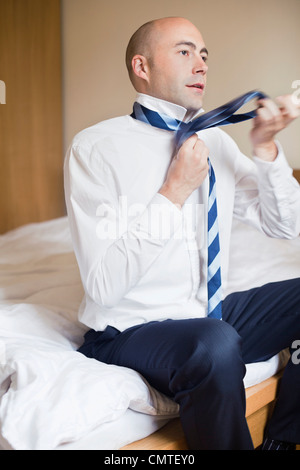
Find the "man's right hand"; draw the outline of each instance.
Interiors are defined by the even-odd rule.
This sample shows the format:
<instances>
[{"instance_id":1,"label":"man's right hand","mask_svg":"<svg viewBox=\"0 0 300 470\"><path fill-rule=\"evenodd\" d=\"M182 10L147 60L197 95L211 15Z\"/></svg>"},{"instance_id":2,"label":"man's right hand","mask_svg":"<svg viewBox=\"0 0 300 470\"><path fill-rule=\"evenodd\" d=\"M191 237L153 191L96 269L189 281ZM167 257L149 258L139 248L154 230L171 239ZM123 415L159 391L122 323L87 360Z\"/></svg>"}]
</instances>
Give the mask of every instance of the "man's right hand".
<instances>
[{"instance_id":1,"label":"man's right hand","mask_svg":"<svg viewBox=\"0 0 300 470\"><path fill-rule=\"evenodd\" d=\"M196 134L186 140L178 151L177 155L173 158L168 171L166 179L159 192L175 204L181 207L192 192L202 184L208 173L209 167L208 162L209 150L201 139L200 140Z\"/></svg>"}]
</instances>

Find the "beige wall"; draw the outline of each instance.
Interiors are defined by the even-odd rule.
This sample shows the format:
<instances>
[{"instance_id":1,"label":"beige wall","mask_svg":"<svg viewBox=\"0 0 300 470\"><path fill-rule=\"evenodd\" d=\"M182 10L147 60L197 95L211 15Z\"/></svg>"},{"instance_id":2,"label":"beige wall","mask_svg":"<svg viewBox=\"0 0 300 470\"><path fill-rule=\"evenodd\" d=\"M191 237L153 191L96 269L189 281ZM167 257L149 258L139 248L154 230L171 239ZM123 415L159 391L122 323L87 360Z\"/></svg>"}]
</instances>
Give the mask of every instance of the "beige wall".
<instances>
[{"instance_id":1,"label":"beige wall","mask_svg":"<svg viewBox=\"0 0 300 470\"><path fill-rule=\"evenodd\" d=\"M297 91L291 87L294 81L300 81L300 64L299 57L300 35L300 0L152 0L148 2L139 0L116 0L112 2L101 0L62 0L63 17L62 22L63 27L64 111L65 150L77 131L101 120L131 112L132 102L135 95L128 78L124 63L124 54L129 37L142 24L151 19L167 16L183 16L191 20L202 32L209 51L209 78L205 106L207 111L231 99L244 92L254 89L263 90L272 97ZM280 140L285 147L289 162L295 168L300 168L300 118L280 134ZM225 128L237 141L243 151L248 154L251 150L248 141L249 122Z\"/></svg>"}]
</instances>

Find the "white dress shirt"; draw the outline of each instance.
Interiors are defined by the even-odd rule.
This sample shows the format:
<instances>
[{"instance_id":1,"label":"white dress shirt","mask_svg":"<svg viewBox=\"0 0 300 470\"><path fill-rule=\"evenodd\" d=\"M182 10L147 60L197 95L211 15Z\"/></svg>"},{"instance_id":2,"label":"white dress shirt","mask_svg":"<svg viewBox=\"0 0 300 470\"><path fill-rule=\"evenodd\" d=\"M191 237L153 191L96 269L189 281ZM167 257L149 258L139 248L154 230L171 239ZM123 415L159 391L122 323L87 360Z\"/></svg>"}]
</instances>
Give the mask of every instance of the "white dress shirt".
<instances>
[{"instance_id":1,"label":"white dress shirt","mask_svg":"<svg viewBox=\"0 0 300 470\"><path fill-rule=\"evenodd\" d=\"M164 182L174 149L174 134L136 120L127 115L105 121L84 130L75 136L66 156L65 165L65 187L66 201L72 236L85 294L79 313L80 320L90 328L103 331L108 324L121 331L131 326L152 320L177 319L206 316L207 299L206 274L207 249L206 232L206 220L208 193L208 179L190 196L181 210L158 192ZM210 157L216 176L219 220L223 291L226 292L226 286L232 219L234 215L272 236L290 238L298 236L300 227L300 196L299 185L293 177L282 150L278 143L279 154L274 162L265 162L257 158L250 159L242 154L232 139L220 129L214 128L198 132L210 151ZM149 108L183 121L186 114L185 108L140 93L136 100Z\"/></svg>"}]
</instances>

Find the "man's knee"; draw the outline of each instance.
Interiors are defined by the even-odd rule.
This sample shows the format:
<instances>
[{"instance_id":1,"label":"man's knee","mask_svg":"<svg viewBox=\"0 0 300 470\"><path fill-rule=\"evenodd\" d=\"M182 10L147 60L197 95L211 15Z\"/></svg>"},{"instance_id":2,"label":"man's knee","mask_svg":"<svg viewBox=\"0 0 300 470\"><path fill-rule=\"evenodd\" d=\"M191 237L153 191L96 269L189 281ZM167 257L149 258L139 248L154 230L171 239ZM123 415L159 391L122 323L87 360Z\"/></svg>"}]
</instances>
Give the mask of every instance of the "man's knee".
<instances>
[{"instance_id":1,"label":"man's knee","mask_svg":"<svg viewBox=\"0 0 300 470\"><path fill-rule=\"evenodd\" d=\"M185 387L195 388L209 383L216 389L221 389L225 392L229 387L234 387L237 382L241 382L245 373L245 366L242 359L241 352L241 339L233 327L226 323L218 320L212 320L208 319L197 327L202 329L201 334L197 333L196 324L189 337L185 337L184 342L181 346L182 354L180 367L174 372L171 385L173 390Z\"/></svg>"}]
</instances>

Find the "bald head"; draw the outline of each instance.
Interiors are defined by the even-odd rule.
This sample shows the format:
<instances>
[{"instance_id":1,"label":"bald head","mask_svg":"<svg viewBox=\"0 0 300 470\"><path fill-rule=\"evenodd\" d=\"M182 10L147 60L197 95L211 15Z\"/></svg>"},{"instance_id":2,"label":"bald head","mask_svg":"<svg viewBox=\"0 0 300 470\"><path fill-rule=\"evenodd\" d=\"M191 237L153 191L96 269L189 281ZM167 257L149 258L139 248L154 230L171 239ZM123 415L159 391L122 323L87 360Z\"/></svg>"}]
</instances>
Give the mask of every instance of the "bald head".
<instances>
[{"instance_id":1,"label":"bald head","mask_svg":"<svg viewBox=\"0 0 300 470\"><path fill-rule=\"evenodd\" d=\"M126 65L131 81L133 81L132 59L136 55L140 55L144 56L147 60L151 60L151 43L153 39L154 33L156 26L158 20L153 20L142 25L131 37L127 47L126 54Z\"/></svg>"},{"instance_id":2,"label":"bald head","mask_svg":"<svg viewBox=\"0 0 300 470\"><path fill-rule=\"evenodd\" d=\"M167 17L150 21L142 25L132 36L128 44L126 52L126 65L131 81L135 86L135 76L132 67L132 60L136 55L140 55L146 58L150 66L151 65L156 43L159 43L162 34L166 33L169 28L176 28L183 24L187 24L196 29L196 27L187 19L179 17Z\"/></svg>"}]
</instances>

